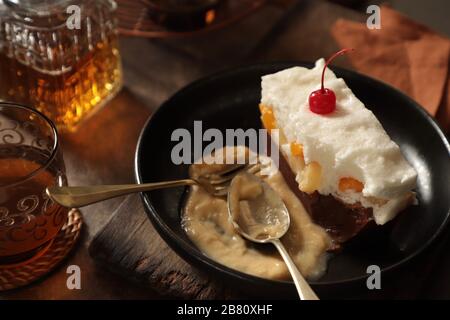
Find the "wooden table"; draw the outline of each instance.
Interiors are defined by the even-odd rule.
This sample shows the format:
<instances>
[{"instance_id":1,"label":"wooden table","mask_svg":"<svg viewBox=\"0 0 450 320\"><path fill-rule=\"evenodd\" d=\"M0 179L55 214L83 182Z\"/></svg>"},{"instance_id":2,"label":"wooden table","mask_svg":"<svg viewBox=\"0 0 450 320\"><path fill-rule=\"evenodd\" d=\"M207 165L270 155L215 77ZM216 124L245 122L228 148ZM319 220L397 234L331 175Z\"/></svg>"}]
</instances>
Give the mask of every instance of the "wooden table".
<instances>
[{"instance_id":1,"label":"wooden table","mask_svg":"<svg viewBox=\"0 0 450 320\"><path fill-rule=\"evenodd\" d=\"M146 119L169 96L191 81L220 69L251 62L277 60L314 60L318 57L326 56L336 50L336 45L329 34L330 25L339 17L361 20L364 15L336 5L320 1L301 1L301 3L287 8L273 7L264 8L253 16L235 26L196 38L177 40L152 40L129 38L121 38L121 45L125 76L125 87L115 99L86 122L78 133L63 136L63 147L69 182L73 185L129 183L134 181L133 160L138 135ZM105 224L123 199L118 198L82 209L85 223L80 243L71 256L56 270L42 280L27 287L0 294L0 298L13 299L150 299L160 298L152 290L127 281L96 264L89 255L87 249L92 238ZM82 290L68 290L66 286L66 268L73 264L80 266L82 274ZM444 289L437 281L431 281L421 295L425 297L450 298L450 281ZM443 264L433 270L440 279L449 279ZM339 64L349 67L343 58ZM443 257L449 266L450 259Z\"/></svg>"}]
</instances>

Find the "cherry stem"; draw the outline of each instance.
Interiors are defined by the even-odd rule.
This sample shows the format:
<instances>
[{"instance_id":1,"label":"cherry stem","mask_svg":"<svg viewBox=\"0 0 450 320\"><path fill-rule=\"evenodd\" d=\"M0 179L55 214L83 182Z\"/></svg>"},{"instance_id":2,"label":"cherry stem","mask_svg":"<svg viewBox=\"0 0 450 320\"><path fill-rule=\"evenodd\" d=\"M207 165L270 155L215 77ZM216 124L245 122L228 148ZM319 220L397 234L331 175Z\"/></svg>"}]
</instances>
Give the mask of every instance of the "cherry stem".
<instances>
[{"instance_id":1,"label":"cherry stem","mask_svg":"<svg viewBox=\"0 0 450 320\"><path fill-rule=\"evenodd\" d=\"M335 53L327 60L323 69L321 81L321 92L324 93L325 91L324 84L324 80L325 72L329 63L337 57L346 53L355 50L352 48L345 48Z\"/></svg>"}]
</instances>

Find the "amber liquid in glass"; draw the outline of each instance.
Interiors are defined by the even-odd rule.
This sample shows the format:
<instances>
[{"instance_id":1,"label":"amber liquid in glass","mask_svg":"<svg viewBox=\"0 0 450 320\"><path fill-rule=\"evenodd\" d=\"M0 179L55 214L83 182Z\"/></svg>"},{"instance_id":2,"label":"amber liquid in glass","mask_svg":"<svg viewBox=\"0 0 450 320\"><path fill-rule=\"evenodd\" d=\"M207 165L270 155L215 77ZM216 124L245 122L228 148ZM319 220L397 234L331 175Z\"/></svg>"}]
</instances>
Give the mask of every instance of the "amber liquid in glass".
<instances>
[{"instance_id":1,"label":"amber liquid in glass","mask_svg":"<svg viewBox=\"0 0 450 320\"><path fill-rule=\"evenodd\" d=\"M49 167L36 172L45 162L48 157L42 153L42 150L32 147L22 146L24 147L15 147L13 153L4 147L0 147L0 189L1 193L0 206L0 265L13 264L25 261L35 256L48 247L60 230L67 219L68 210L52 202L45 193L46 187L55 185L58 179L66 179L56 172L56 168Z\"/></svg>"},{"instance_id":2,"label":"amber liquid in glass","mask_svg":"<svg viewBox=\"0 0 450 320\"><path fill-rule=\"evenodd\" d=\"M39 70L36 66L28 65L9 57L4 53L0 53L0 65L5 67L0 74L0 98L31 106L42 112L55 122L59 128L73 130L82 119L96 107L105 102L108 97L113 96L121 87L121 70L117 39L110 41L97 43L95 47L78 61L70 66L70 70L54 71Z\"/></svg>"}]
</instances>

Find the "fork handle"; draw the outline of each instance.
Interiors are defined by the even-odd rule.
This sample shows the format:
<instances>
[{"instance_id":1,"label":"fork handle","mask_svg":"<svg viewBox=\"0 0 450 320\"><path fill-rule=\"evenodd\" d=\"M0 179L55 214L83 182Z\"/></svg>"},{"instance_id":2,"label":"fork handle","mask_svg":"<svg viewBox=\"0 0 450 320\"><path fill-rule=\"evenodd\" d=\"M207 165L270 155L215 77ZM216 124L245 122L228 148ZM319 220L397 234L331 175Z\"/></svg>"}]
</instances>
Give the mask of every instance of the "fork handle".
<instances>
[{"instance_id":1,"label":"fork handle","mask_svg":"<svg viewBox=\"0 0 450 320\"><path fill-rule=\"evenodd\" d=\"M165 188L197 184L193 179L184 179L182 180L178 180L162 182L139 184L115 185L84 186L68 187L55 186L47 188L46 193L53 201L64 207L71 208L77 208L81 207L116 197L138 192L142 192Z\"/></svg>"}]
</instances>

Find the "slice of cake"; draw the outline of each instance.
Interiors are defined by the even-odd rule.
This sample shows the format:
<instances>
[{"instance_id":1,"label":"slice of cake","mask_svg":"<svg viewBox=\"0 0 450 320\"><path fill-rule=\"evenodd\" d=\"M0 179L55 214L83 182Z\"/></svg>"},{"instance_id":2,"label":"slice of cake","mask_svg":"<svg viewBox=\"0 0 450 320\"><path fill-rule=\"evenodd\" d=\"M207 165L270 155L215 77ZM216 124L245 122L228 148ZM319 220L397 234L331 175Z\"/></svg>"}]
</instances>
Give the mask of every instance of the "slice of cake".
<instances>
[{"instance_id":1,"label":"slice of cake","mask_svg":"<svg viewBox=\"0 0 450 320\"><path fill-rule=\"evenodd\" d=\"M313 69L295 67L262 77L262 98L260 106L262 123L267 130L279 129L279 148L291 171L295 177L300 197L315 222L326 228L332 237L339 243L344 242L359 232L369 221L374 220L376 224L382 225L394 218L399 212L415 201L416 172L403 156L398 145L392 141L377 119L352 92L345 82L326 67L324 59L319 59ZM313 92L326 95L335 93L334 109L318 113L311 102ZM321 74L325 73L325 80L321 90Z\"/></svg>"}]
</instances>

